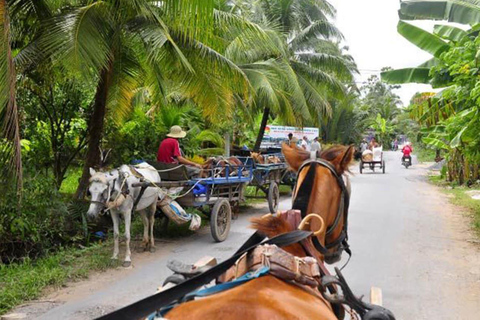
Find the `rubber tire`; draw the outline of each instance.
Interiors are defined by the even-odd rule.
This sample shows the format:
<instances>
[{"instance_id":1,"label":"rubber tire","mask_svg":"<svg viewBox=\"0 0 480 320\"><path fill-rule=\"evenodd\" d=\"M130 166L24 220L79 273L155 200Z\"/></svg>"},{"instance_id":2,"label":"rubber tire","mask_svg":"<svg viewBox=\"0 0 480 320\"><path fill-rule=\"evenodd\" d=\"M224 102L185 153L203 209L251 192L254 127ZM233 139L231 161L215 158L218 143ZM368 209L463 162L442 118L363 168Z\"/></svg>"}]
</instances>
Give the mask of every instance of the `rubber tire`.
<instances>
[{"instance_id":1,"label":"rubber tire","mask_svg":"<svg viewBox=\"0 0 480 320\"><path fill-rule=\"evenodd\" d=\"M279 199L280 197L278 184L275 182L271 182L269 187L268 196L268 202L270 213L274 214L277 212L279 203Z\"/></svg>"},{"instance_id":2,"label":"rubber tire","mask_svg":"<svg viewBox=\"0 0 480 320\"><path fill-rule=\"evenodd\" d=\"M211 232L213 239L217 242L223 242L227 237L230 229L232 217L232 213L230 203L225 199L220 199L215 202L210 215L210 226ZM219 216L221 210L225 210L225 214L224 221L225 226L223 232L222 231L220 226L217 221L220 217Z\"/></svg>"},{"instance_id":3,"label":"rubber tire","mask_svg":"<svg viewBox=\"0 0 480 320\"><path fill-rule=\"evenodd\" d=\"M385 174L385 161L382 161L382 173Z\"/></svg>"},{"instance_id":4,"label":"rubber tire","mask_svg":"<svg viewBox=\"0 0 480 320\"><path fill-rule=\"evenodd\" d=\"M360 160L359 169L360 174L364 173L363 172L363 162L361 161Z\"/></svg>"}]
</instances>

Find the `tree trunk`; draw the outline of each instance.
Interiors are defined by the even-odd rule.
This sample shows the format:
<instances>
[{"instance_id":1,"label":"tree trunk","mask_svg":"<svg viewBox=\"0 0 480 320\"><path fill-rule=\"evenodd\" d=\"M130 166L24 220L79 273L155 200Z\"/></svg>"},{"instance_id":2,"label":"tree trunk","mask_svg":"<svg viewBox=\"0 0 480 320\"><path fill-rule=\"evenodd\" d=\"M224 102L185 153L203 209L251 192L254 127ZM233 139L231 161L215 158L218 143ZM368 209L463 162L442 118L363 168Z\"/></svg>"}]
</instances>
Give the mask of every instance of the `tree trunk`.
<instances>
[{"instance_id":1,"label":"tree trunk","mask_svg":"<svg viewBox=\"0 0 480 320\"><path fill-rule=\"evenodd\" d=\"M264 110L264 111L260 127L259 131L253 151L257 152L260 150L260 146L264 135L265 130L269 116L269 112L270 110L267 106Z\"/></svg>"},{"instance_id":2,"label":"tree trunk","mask_svg":"<svg viewBox=\"0 0 480 320\"><path fill-rule=\"evenodd\" d=\"M75 196L78 199L82 199L85 197L88 186L88 181L90 177L89 168L93 167L94 168L98 167L100 160L100 142L102 137L104 125L104 121L106 110L107 99L113 71L113 64L111 61L108 66L103 69L101 73L94 100L93 111L89 120L88 138L89 138L85 163L83 168L83 172Z\"/></svg>"}]
</instances>

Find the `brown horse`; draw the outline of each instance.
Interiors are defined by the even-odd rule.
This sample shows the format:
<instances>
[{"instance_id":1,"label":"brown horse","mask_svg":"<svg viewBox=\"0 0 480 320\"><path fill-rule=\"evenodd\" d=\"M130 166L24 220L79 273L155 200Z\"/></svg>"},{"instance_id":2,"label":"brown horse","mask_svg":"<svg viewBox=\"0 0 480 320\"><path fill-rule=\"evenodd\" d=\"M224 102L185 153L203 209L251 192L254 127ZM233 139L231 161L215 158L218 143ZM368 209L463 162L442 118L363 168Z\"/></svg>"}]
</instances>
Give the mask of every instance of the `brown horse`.
<instances>
[{"instance_id":1,"label":"brown horse","mask_svg":"<svg viewBox=\"0 0 480 320\"><path fill-rule=\"evenodd\" d=\"M340 254L342 249L341 242L337 243L345 229L341 200L344 196L337 177L343 175L352 160L354 151L352 147L336 146L322 152L321 156L323 163L328 162L330 169L316 162L307 162L311 153L284 145L282 150L289 165L296 171L300 170L293 198L294 205L306 210L302 215L313 212L319 214L321 218L312 220L307 228L313 231L318 231L314 235L300 244L291 245L283 248L287 252L297 257L313 256L323 267L324 256L334 257L329 261L335 261ZM323 319L330 320L337 319L330 304L321 295L317 289L304 286L285 281L271 275L266 275L249 281L242 285L202 299L184 303L176 307L165 315L169 320L182 319L207 319L211 320L222 319L244 320L249 319ZM290 231L297 228L299 224L290 222L287 214L283 213L276 216L269 215L253 219L253 227L270 237ZM326 254L314 250L316 241L327 247L329 243L333 244ZM322 219L329 228L323 227ZM308 187L308 194L304 194ZM335 218L340 214L341 218Z\"/></svg>"}]
</instances>

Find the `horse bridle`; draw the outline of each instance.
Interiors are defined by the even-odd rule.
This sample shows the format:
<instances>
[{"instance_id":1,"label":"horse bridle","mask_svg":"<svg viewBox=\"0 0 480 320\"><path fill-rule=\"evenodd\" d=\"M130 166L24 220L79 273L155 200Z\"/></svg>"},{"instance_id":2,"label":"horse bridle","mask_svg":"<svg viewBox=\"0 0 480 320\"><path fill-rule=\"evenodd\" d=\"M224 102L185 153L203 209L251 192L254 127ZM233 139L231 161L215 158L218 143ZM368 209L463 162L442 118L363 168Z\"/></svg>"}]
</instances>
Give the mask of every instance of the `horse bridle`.
<instances>
[{"instance_id":1,"label":"horse bridle","mask_svg":"<svg viewBox=\"0 0 480 320\"><path fill-rule=\"evenodd\" d=\"M315 248L326 257L340 256L342 251L344 251L351 255L348 243L348 212L350 196L343 179L337 172L334 166L329 162L323 159L312 159L304 162L297 171L297 180L300 173L309 165L311 171L316 167L311 164L318 164L328 169L335 178L341 190L341 198L338 210L333 224L327 227L325 241L325 247L320 243L317 237L312 237L312 241ZM308 173L303 182L294 193L296 196L293 202L293 209L297 209L301 211L302 218L306 217L310 193L311 188L313 185L314 171ZM338 238L331 242L327 242L327 236L331 235L338 226L340 219L343 215L344 220L342 230ZM336 251L332 253L328 250L337 247Z\"/></svg>"},{"instance_id":2,"label":"horse bridle","mask_svg":"<svg viewBox=\"0 0 480 320\"><path fill-rule=\"evenodd\" d=\"M108 191L106 199L103 201L94 200L90 200L90 203L101 205L103 210L108 207L108 202L113 200L112 197L115 190L115 186L117 179L118 178L114 178L111 182L107 182L107 188ZM126 187L124 183L124 181L129 177L127 176L122 176L124 175L120 171L119 174L122 179L123 177L121 187L122 185L122 190L119 191L126 196L129 192L128 188L124 188ZM93 181L103 183L99 180L95 180ZM103 193L101 196L103 197Z\"/></svg>"}]
</instances>

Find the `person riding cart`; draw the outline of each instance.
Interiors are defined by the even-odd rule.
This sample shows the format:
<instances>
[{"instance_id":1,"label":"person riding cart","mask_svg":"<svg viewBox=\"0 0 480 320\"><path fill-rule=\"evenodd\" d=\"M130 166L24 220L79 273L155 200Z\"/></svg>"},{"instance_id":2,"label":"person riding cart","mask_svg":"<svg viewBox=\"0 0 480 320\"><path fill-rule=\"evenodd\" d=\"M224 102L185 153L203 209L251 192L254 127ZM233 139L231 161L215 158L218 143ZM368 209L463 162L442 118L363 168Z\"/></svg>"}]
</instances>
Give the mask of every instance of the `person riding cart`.
<instances>
[{"instance_id":1,"label":"person riding cart","mask_svg":"<svg viewBox=\"0 0 480 320\"><path fill-rule=\"evenodd\" d=\"M160 162L170 164L183 164L187 170L189 176L198 176L201 169L201 165L193 162L183 157L180 149L178 139L184 138L187 134L180 126L176 125L171 127L170 131L167 136L161 143L158 150L157 155L157 161Z\"/></svg>"}]
</instances>

